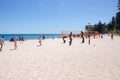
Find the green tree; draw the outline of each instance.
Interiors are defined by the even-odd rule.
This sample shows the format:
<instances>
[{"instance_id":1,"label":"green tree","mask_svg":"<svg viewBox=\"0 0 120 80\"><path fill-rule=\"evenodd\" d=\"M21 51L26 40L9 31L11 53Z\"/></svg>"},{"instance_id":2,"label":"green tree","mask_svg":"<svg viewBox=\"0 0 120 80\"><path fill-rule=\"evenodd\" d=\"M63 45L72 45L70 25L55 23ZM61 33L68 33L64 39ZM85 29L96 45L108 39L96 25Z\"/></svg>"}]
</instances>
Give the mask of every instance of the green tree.
<instances>
[{"instance_id":1,"label":"green tree","mask_svg":"<svg viewBox=\"0 0 120 80\"><path fill-rule=\"evenodd\" d=\"M93 31L98 31L100 33L104 33L104 32L106 28L106 23L103 24L100 20L97 25L96 23L93 28Z\"/></svg>"},{"instance_id":2,"label":"green tree","mask_svg":"<svg viewBox=\"0 0 120 80\"><path fill-rule=\"evenodd\" d=\"M93 31L94 30L94 26L92 24L91 26L89 22L88 25L85 26L86 31Z\"/></svg>"},{"instance_id":3,"label":"green tree","mask_svg":"<svg viewBox=\"0 0 120 80\"><path fill-rule=\"evenodd\" d=\"M112 31L113 30L113 26L112 26L111 22L107 24L107 29L108 31Z\"/></svg>"},{"instance_id":4,"label":"green tree","mask_svg":"<svg viewBox=\"0 0 120 80\"><path fill-rule=\"evenodd\" d=\"M97 24L95 24L94 27L94 31L98 31L99 33L99 29Z\"/></svg>"},{"instance_id":5,"label":"green tree","mask_svg":"<svg viewBox=\"0 0 120 80\"><path fill-rule=\"evenodd\" d=\"M101 33L103 33L103 25L100 20L97 25L98 27L98 31Z\"/></svg>"},{"instance_id":6,"label":"green tree","mask_svg":"<svg viewBox=\"0 0 120 80\"><path fill-rule=\"evenodd\" d=\"M120 28L120 12L117 12L116 17L116 29L119 30Z\"/></svg>"},{"instance_id":7,"label":"green tree","mask_svg":"<svg viewBox=\"0 0 120 80\"><path fill-rule=\"evenodd\" d=\"M112 19L111 24L114 29L116 23L115 18L116 17L112 17Z\"/></svg>"},{"instance_id":8,"label":"green tree","mask_svg":"<svg viewBox=\"0 0 120 80\"><path fill-rule=\"evenodd\" d=\"M112 17L112 19L107 25L100 22L102 21L99 21L97 25L96 23L93 27L89 27L87 26L85 27L87 31L89 28L92 30L97 31L100 33L104 33L104 31L111 31L116 30L114 31L118 30L117 31L119 30L120 32L120 0L118 0L118 6L117 4L118 10L118 12L117 12L115 17Z\"/></svg>"},{"instance_id":9,"label":"green tree","mask_svg":"<svg viewBox=\"0 0 120 80\"><path fill-rule=\"evenodd\" d=\"M116 29L119 30L120 30L120 0L118 0L118 6L117 4L118 10L118 12L116 14Z\"/></svg>"}]
</instances>

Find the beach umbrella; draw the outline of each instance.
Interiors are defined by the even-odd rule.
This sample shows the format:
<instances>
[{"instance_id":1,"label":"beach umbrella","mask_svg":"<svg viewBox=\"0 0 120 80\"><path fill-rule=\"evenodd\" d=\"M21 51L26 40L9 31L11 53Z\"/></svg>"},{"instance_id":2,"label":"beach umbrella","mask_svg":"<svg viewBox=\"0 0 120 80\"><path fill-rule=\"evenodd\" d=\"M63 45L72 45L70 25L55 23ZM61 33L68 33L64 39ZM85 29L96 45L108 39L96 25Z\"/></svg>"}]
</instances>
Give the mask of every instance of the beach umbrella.
<instances>
[{"instance_id":1,"label":"beach umbrella","mask_svg":"<svg viewBox=\"0 0 120 80\"><path fill-rule=\"evenodd\" d=\"M13 42L14 40L14 38L13 37L8 41Z\"/></svg>"}]
</instances>

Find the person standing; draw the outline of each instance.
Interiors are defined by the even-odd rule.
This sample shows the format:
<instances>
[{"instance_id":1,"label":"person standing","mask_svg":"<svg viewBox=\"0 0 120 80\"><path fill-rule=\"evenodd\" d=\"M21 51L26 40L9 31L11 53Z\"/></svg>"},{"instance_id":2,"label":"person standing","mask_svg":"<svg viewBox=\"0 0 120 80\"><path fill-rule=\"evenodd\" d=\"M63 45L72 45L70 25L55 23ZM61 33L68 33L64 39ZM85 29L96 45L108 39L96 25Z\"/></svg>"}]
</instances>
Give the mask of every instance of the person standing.
<instances>
[{"instance_id":1,"label":"person standing","mask_svg":"<svg viewBox=\"0 0 120 80\"><path fill-rule=\"evenodd\" d=\"M64 44L66 42L65 37L62 37L63 41Z\"/></svg>"},{"instance_id":2,"label":"person standing","mask_svg":"<svg viewBox=\"0 0 120 80\"><path fill-rule=\"evenodd\" d=\"M111 40L113 40L113 33L111 33Z\"/></svg>"},{"instance_id":3,"label":"person standing","mask_svg":"<svg viewBox=\"0 0 120 80\"><path fill-rule=\"evenodd\" d=\"M82 30L81 33L82 43L84 43L84 34Z\"/></svg>"},{"instance_id":4,"label":"person standing","mask_svg":"<svg viewBox=\"0 0 120 80\"><path fill-rule=\"evenodd\" d=\"M88 43L90 46L90 34L88 34Z\"/></svg>"},{"instance_id":5,"label":"person standing","mask_svg":"<svg viewBox=\"0 0 120 80\"><path fill-rule=\"evenodd\" d=\"M3 46L4 42L4 38L3 35L0 39L0 51L2 51Z\"/></svg>"},{"instance_id":6,"label":"person standing","mask_svg":"<svg viewBox=\"0 0 120 80\"><path fill-rule=\"evenodd\" d=\"M39 40L40 46L42 45L41 40L42 42L43 37L39 36Z\"/></svg>"},{"instance_id":7,"label":"person standing","mask_svg":"<svg viewBox=\"0 0 120 80\"><path fill-rule=\"evenodd\" d=\"M69 39L70 39L69 43L69 47L72 43L72 32L70 32Z\"/></svg>"},{"instance_id":8,"label":"person standing","mask_svg":"<svg viewBox=\"0 0 120 80\"><path fill-rule=\"evenodd\" d=\"M22 38L22 41L24 41L24 37L22 36L21 40Z\"/></svg>"},{"instance_id":9,"label":"person standing","mask_svg":"<svg viewBox=\"0 0 120 80\"><path fill-rule=\"evenodd\" d=\"M101 34L101 39L103 39L103 34Z\"/></svg>"},{"instance_id":10,"label":"person standing","mask_svg":"<svg viewBox=\"0 0 120 80\"><path fill-rule=\"evenodd\" d=\"M17 38L18 37L14 36L14 48L16 51L17 47Z\"/></svg>"},{"instance_id":11,"label":"person standing","mask_svg":"<svg viewBox=\"0 0 120 80\"><path fill-rule=\"evenodd\" d=\"M42 36L43 40L45 40L45 36L44 35Z\"/></svg>"}]
</instances>

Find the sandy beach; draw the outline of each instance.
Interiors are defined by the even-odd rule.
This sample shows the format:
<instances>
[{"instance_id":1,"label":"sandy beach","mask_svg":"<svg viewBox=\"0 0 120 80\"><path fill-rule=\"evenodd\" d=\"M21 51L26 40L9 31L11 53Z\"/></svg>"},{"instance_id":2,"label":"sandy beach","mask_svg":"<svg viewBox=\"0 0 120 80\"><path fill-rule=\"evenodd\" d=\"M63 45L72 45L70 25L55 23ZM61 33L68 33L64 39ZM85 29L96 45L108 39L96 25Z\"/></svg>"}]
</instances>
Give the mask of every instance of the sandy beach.
<instances>
[{"instance_id":1,"label":"sandy beach","mask_svg":"<svg viewBox=\"0 0 120 80\"><path fill-rule=\"evenodd\" d=\"M104 36L104 38L102 39L91 39L91 43L92 44L88 45L88 39L85 39L85 43L83 44L81 43L81 39L79 38L74 38L71 46L69 46L69 39L67 39L65 44L64 45L62 39L59 38L55 39L47 39L42 41L42 46L39 46L39 44L38 40L28 40L23 42L18 42L18 46L17 50L14 50L14 47L13 42L5 41L5 44L1 53L0 51L0 80L120 80L120 36L114 36L114 40L111 40L110 36Z\"/></svg>"}]
</instances>

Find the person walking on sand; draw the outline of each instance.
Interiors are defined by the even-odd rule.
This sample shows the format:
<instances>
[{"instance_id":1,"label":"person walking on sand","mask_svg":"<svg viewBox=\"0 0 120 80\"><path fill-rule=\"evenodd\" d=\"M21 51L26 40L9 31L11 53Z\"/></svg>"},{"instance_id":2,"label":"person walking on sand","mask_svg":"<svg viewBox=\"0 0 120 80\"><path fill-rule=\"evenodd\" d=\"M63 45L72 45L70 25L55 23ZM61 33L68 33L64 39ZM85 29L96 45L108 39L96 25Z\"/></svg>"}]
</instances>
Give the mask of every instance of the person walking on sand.
<instances>
[{"instance_id":1,"label":"person walking on sand","mask_svg":"<svg viewBox=\"0 0 120 80\"><path fill-rule=\"evenodd\" d=\"M18 37L14 36L14 48L16 51L17 47L17 38Z\"/></svg>"},{"instance_id":2,"label":"person walking on sand","mask_svg":"<svg viewBox=\"0 0 120 80\"><path fill-rule=\"evenodd\" d=\"M63 39L63 43L66 43L65 36L63 36L62 39Z\"/></svg>"},{"instance_id":3,"label":"person walking on sand","mask_svg":"<svg viewBox=\"0 0 120 80\"><path fill-rule=\"evenodd\" d=\"M113 32L111 35L111 40L113 40Z\"/></svg>"},{"instance_id":4,"label":"person walking on sand","mask_svg":"<svg viewBox=\"0 0 120 80\"><path fill-rule=\"evenodd\" d=\"M101 36L101 39L103 39L103 33Z\"/></svg>"},{"instance_id":5,"label":"person walking on sand","mask_svg":"<svg viewBox=\"0 0 120 80\"><path fill-rule=\"evenodd\" d=\"M41 40L42 42L43 37L39 36L39 40L40 46L42 45Z\"/></svg>"},{"instance_id":6,"label":"person walking on sand","mask_svg":"<svg viewBox=\"0 0 120 80\"><path fill-rule=\"evenodd\" d=\"M88 34L88 43L90 46L90 34Z\"/></svg>"},{"instance_id":7,"label":"person walking on sand","mask_svg":"<svg viewBox=\"0 0 120 80\"><path fill-rule=\"evenodd\" d=\"M81 33L82 43L84 43L84 34L82 30Z\"/></svg>"},{"instance_id":8,"label":"person walking on sand","mask_svg":"<svg viewBox=\"0 0 120 80\"><path fill-rule=\"evenodd\" d=\"M69 43L69 47L72 43L72 32L70 32L69 39L70 39Z\"/></svg>"},{"instance_id":9,"label":"person walking on sand","mask_svg":"<svg viewBox=\"0 0 120 80\"><path fill-rule=\"evenodd\" d=\"M2 51L3 46L4 42L4 38L3 35L0 39L0 51Z\"/></svg>"}]
</instances>

